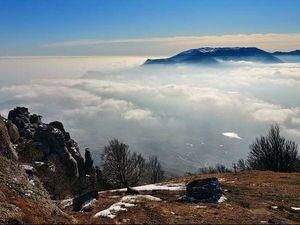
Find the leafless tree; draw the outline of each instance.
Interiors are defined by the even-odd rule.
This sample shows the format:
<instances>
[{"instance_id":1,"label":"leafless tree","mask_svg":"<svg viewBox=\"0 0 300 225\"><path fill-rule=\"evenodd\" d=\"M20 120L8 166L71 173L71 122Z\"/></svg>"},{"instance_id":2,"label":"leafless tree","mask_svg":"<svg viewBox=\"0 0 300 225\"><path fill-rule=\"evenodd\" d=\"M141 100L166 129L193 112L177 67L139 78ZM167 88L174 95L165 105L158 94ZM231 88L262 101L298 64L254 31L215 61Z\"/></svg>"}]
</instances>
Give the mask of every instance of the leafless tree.
<instances>
[{"instance_id":1,"label":"leafless tree","mask_svg":"<svg viewBox=\"0 0 300 225\"><path fill-rule=\"evenodd\" d=\"M298 146L294 141L286 140L284 137L280 136L280 129L278 125L272 125L267 136L262 136L256 139L254 143L250 145L250 152L248 158L248 163L252 169L263 170L268 170L286 172L293 171L295 164L297 160L297 150Z\"/></svg>"},{"instance_id":2,"label":"leafless tree","mask_svg":"<svg viewBox=\"0 0 300 225\"><path fill-rule=\"evenodd\" d=\"M160 182L164 179L164 172L159 161L158 162L157 156L150 156L147 165L147 170L149 175L149 179L151 183L155 183Z\"/></svg>"},{"instance_id":3,"label":"leafless tree","mask_svg":"<svg viewBox=\"0 0 300 225\"><path fill-rule=\"evenodd\" d=\"M108 182L112 185L116 187L125 187L135 185L139 182L142 176L144 169L145 161L141 154L133 153L129 150L129 146L123 143L118 141L117 139L112 139L108 145L104 147L104 151L102 155L102 168L103 175Z\"/></svg>"}]
</instances>

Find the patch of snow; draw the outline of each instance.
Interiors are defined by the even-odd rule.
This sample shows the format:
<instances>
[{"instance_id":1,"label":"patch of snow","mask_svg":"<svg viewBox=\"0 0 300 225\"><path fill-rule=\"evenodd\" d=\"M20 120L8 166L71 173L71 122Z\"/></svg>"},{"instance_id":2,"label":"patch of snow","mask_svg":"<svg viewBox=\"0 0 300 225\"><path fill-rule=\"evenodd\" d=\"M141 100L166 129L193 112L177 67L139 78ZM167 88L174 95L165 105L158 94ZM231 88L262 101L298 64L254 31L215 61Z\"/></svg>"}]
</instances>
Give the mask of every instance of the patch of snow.
<instances>
[{"instance_id":1,"label":"patch of snow","mask_svg":"<svg viewBox=\"0 0 300 225\"><path fill-rule=\"evenodd\" d=\"M56 170L55 166L53 165L52 165L49 167L51 172L55 172Z\"/></svg>"},{"instance_id":2,"label":"patch of snow","mask_svg":"<svg viewBox=\"0 0 300 225\"><path fill-rule=\"evenodd\" d=\"M271 206L272 209L278 209L278 206Z\"/></svg>"},{"instance_id":3,"label":"patch of snow","mask_svg":"<svg viewBox=\"0 0 300 225\"><path fill-rule=\"evenodd\" d=\"M34 193L33 192L32 190L25 190L25 196L30 197L32 197L30 196Z\"/></svg>"},{"instance_id":4,"label":"patch of snow","mask_svg":"<svg viewBox=\"0 0 300 225\"><path fill-rule=\"evenodd\" d=\"M25 170L33 170L33 167L29 165L26 164L22 164L21 167Z\"/></svg>"},{"instance_id":5,"label":"patch of snow","mask_svg":"<svg viewBox=\"0 0 300 225\"><path fill-rule=\"evenodd\" d=\"M103 210L99 212L94 215L94 218L105 217L113 219L117 216L116 214L121 211L127 211L127 207L132 207L136 205L129 203L118 202L112 205L107 209Z\"/></svg>"},{"instance_id":6,"label":"patch of snow","mask_svg":"<svg viewBox=\"0 0 300 225\"><path fill-rule=\"evenodd\" d=\"M195 208L199 208L202 209L207 208L207 206L201 205L196 205Z\"/></svg>"},{"instance_id":7,"label":"patch of snow","mask_svg":"<svg viewBox=\"0 0 300 225\"><path fill-rule=\"evenodd\" d=\"M227 184L231 184L235 183L235 181L226 181Z\"/></svg>"},{"instance_id":8,"label":"patch of snow","mask_svg":"<svg viewBox=\"0 0 300 225\"><path fill-rule=\"evenodd\" d=\"M204 47L206 48L199 48L198 51L204 53L211 53L216 51L216 48Z\"/></svg>"},{"instance_id":9,"label":"patch of snow","mask_svg":"<svg viewBox=\"0 0 300 225\"><path fill-rule=\"evenodd\" d=\"M300 210L300 207L291 207L291 209L299 211L297 210Z\"/></svg>"},{"instance_id":10,"label":"patch of snow","mask_svg":"<svg viewBox=\"0 0 300 225\"><path fill-rule=\"evenodd\" d=\"M28 181L30 182L29 183L34 186L35 186L35 183L33 179L32 179Z\"/></svg>"},{"instance_id":11,"label":"patch of snow","mask_svg":"<svg viewBox=\"0 0 300 225\"><path fill-rule=\"evenodd\" d=\"M127 211L127 208L130 207L136 206L136 203L142 202L140 201L143 200L143 199L153 201L161 201L161 199L150 195L129 195L122 197L122 198L119 202L115 203L108 208L99 212L94 215L94 218L105 217L113 219L117 216L117 213L123 211Z\"/></svg>"},{"instance_id":12,"label":"patch of snow","mask_svg":"<svg viewBox=\"0 0 300 225\"><path fill-rule=\"evenodd\" d=\"M62 200L60 203L60 207L64 209L65 208L70 206L73 205L73 198L69 198L69 199Z\"/></svg>"},{"instance_id":13,"label":"patch of snow","mask_svg":"<svg viewBox=\"0 0 300 225\"><path fill-rule=\"evenodd\" d=\"M227 199L223 194L218 201L218 203L221 203L227 200Z\"/></svg>"},{"instance_id":14,"label":"patch of snow","mask_svg":"<svg viewBox=\"0 0 300 225\"><path fill-rule=\"evenodd\" d=\"M222 135L232 139L242 139L237 133L233 132L223 132Z\"/></svg>"},{"instance_id":15,"label":"patch of snow","mask_svg":"<svg viewBox=\"0 0 300 225\"><path fill-rule=\"evenodd\" d=\"M38 166L41 166L45 164L44 162L36 161L34 161L34 164Z\"/></svg>"},{"instance_id":16,"label":"patch of snow","mask_svg":"<svg viewBox=\"0 0 300 225\"><path fill-rule=\"evenodd\" d=\"M93 198L95 199L91 199L87 201L82 205L82 209L88 208L95 204L97 201L97 199Z\"/></svg>"},{"instance_id":17,"label":"patch of snow","mask_svg":"<svg viewBox=\"0 0 300 225\"><path fill-rule=\"evenodd\" d=\"M177 183L173 184L153 184L145 185L141 186L133 187L134 190L141 191L146 191L159 190L176 191L181 190L185 190L186 188L184 183ZM115 192L123 192L127 191L127 188L121 188L123 189L118 189L107 191L102 191L98 193Z\"/></svg>"}]
</instances>

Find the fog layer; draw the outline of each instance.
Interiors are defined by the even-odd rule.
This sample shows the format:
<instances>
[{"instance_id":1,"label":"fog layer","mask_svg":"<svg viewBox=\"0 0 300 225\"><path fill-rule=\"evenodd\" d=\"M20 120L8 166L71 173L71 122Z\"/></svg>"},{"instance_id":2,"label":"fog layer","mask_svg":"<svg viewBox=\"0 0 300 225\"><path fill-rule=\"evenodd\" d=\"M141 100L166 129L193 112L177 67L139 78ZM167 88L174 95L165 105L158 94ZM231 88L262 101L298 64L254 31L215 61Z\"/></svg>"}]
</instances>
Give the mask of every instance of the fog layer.
<instances>
[{"instance_id":1,"label":"fog layer","mask_svg":"<svg viewBox=\"0 0 300 225\"><path fill-rule=\"evenodd\" d=\"M118 138L129 144L132 150L141 152L147 156L156 154L169 172L176 174L193 171L202 166L222 163L229 165L240 158L245 158L249 150L248 146L257 136L265 134L270 124L277 122L281 127L284 135L300 143L300 61L294 59L292 63L272 64L261 64L245 62L224 62L215 67L177 65L170 67L144 67L138 66L146 59L138 57L122 57L62 58L0 58L0 113L6 116L9 110L18 105L29 107L30 111L44 115L44 121L61 120L82 148L90 147L98 164L103 146L112 138Z\"/></svg>"}]
</instances>

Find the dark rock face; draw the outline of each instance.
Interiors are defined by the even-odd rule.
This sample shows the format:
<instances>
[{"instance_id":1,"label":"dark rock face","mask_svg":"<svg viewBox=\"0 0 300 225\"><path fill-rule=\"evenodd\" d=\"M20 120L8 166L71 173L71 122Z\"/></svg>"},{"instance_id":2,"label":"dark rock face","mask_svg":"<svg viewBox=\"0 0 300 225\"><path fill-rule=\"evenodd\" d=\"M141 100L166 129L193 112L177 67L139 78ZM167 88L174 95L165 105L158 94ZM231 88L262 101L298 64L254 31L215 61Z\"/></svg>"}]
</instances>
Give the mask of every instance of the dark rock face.
<instances>
[{"instance_id":1,"label":"dark rock face","mask_svg":"<svg viewBox=\"0 0 300 225\"><path fill-rule=\"evenodd\" d=\"M193 202L208 202L213 203L218 202L223 193L222 190L220 183L219 183L217 178L208 178L206 179L194 180L187 184L186 191L186 195L187 199Z\"/></svg>"},{"instance_id":2,"label":"dark rock face","mask_svg":"<svg viewBox=\"0 0 300 225\"><path fill-rule=\"evenodd\" d=\"M94 190L93 190L74 198L73 201L73 210L76 211L80 211L81 208L84 203L90 200L94 199L98 199L99 195L98 196L98 191Z\"/></svg>"}]
</instances>

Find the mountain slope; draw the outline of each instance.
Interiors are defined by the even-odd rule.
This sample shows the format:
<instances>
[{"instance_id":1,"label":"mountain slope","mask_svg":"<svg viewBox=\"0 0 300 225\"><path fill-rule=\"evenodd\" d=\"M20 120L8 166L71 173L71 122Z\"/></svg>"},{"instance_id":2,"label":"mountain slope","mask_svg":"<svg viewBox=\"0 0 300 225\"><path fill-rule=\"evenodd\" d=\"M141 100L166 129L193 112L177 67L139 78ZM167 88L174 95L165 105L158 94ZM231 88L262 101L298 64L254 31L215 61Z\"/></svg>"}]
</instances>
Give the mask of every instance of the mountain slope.
<instances>
[{"instance_id":1,"label":"mountain slope","mask_svg":"<svg viewBox=\"0 0 300 225\"><path fill-rule=\"evenodd\" d=\"M214 64L219 63L217 62L221 60L228 61L230 60L235 61L248 61L268 63L279 63L282 61L277 58L270 53L254 47L236 47L232 48L228 47L220 48L211 48L207 47L205 48L193 49L182 52L176 55L169 58L159 59L147 59L144 65L155 64L174 64L179 63L210 64Z\"/></svg>"}]
</instances>

